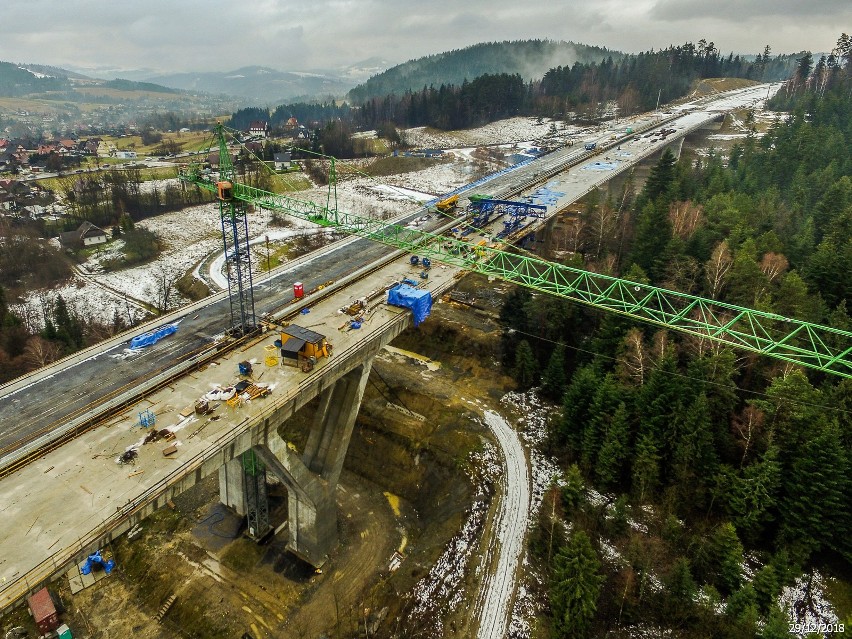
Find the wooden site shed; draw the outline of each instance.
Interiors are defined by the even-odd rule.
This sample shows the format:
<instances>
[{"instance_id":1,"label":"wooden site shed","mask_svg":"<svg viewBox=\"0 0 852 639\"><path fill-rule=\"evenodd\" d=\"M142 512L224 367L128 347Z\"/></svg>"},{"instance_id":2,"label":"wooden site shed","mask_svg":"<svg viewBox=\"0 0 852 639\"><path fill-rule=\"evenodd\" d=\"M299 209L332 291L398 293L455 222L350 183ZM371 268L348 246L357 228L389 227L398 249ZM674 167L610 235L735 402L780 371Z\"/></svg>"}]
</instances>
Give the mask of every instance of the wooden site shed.
<instances>
[{"instance_id":1,"label":"wooden site shed","mask_svg":"<svg viewBox=\"0 0 852 639\"><path fill-rule=\"evenodd\" d=\"M299 366L304 362L313 358L317 360L321 357L329 357L330 347L325 336L314 331L295 325L290 325L281 331L281 349L282 363Z\"/></svg>"}]
</instances>

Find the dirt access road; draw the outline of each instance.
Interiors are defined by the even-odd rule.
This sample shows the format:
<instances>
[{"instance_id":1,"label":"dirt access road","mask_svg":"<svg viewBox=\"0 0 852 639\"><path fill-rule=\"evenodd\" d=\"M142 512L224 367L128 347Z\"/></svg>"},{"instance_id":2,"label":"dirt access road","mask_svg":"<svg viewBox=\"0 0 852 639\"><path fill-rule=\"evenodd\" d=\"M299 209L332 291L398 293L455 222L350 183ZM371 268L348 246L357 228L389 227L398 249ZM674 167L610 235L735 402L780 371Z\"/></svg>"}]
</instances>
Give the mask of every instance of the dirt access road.
<instances>
[{"instance_id":1,"label":"dirt access road","mask_svg":"<svg viewBox=\"0 0 852 639\"><path fill-rule=\"evenodd\" d=\"M530 474L525 452L516 431L512 429L502 416L491 410L485 410L484 418L498 444L503 459L504 473L501 483L502 497L493 524L495 534L490 537L490 551L496 547L499 553L494 570L484 579L479 606L480 621L477 637L481 639L501 638L505 636L515 590L519 564L525 550L524 541L528 525L530 505Z\"/></svg>"}]
</instances>

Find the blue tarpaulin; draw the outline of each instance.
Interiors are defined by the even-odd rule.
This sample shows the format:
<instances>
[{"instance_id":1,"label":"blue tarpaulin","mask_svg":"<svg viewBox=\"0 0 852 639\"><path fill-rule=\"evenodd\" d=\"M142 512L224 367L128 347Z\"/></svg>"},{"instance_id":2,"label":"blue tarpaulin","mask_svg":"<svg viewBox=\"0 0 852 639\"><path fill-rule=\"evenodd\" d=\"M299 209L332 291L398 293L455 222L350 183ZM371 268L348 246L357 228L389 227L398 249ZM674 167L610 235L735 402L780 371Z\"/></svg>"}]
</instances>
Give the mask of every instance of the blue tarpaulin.
<instances>
[{"instance_id":1,"label":"blue tarpaulin","mask_svg":"<svg viewBox=\"0 0 852 639\"><path fill-rule=\"evenodd\" d=\"M418 326L422 322L429 316L432 304L432 300L431 293L427 290L417 289L405 284L400 284L388 291L388 304L409 308L413 311L414 326Z\"/></svg>"},{"instance_id":2,"label":"blue tarpaulin","mask_svg":"<svg viewBox=\"0 0 852 639\"><path fill-rule=\"evenodd\" d=\"M158 328L145 334L134 337L130 342L130 348L133 349L141 348L149 346L155 343L161 339L176 332L177 328L177 324L170 324Z\"/></svg>"}]
</instances>

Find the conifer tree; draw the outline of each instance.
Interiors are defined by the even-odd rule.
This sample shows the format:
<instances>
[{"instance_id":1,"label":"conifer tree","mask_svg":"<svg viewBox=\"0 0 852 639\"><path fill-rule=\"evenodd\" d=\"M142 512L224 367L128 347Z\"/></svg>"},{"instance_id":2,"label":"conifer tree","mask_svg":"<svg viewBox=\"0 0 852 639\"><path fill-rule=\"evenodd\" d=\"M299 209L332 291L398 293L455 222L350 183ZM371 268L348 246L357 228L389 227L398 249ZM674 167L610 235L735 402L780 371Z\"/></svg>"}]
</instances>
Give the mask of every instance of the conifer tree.
<instances>
[{"instance_id":1,"label":"conifer tree","mask_svg":"<svg viewBox=\"0 0 852 639\"><path fill-rule=\"evenodd\" d=\"M674 618L682 622L689 616L694 606L694 600L698 591L698 587L692 575L689 560L684 557L680 557L674 563L670 573L665 581L668 613Z\"/></svg>"},{"instance_id":2,"label":"conifer tree","mask_svg":"<svg viewBox=\"0 0 852 639\"><path fill-rule=\"evenodd\" d=\"M742 580L743 547L737 535L735 528L729 521L718 526L711 537L709 549L713 582L722 592L732 593L738 589Z\"/></svg>"},{"instance_id":3,"label":"conifer tree","mask_svg":"<svg viewBox=\"0 0 852 639\"><path fill-rule=\"evenodd\" d=\"M665 271L664 256L672 236L671 225L668 214L668 204L661 199L647 201L639 213L633 245L630 258L633 262L647 272L653 282L659 282Z\"/></svg>"},{"instance_id":4,"label":"conifer tree","mask_svg":"<svg viewBox=\"0 0 852 639\"><path fill-rule=\"evenodd\" d=\"M659 463L658 445L652 434L645 434L640 436L636 444L632 473L633 488L638 500L642 502L651 495L658 485L660 472Z\"/></svg>"},{"instance_id":5,"label":"conifer tree","mask_svg":"<svg viewBox=\"0 0 852 639\"><path fill-rule=\"evenodd\" d=\"M527 390L535 384L538 371L538 364L528 341L523 339L519 344L516 353L514 371L514 377L519 386L523 390Z\"/></svg>"},{"instance_id":6,"label":"conifer tree","mask_svg":"<svg viewBox=\"0 0 852 639\"><path fill-rule=\"evenodd\" d=\"M603 436L603 441L597 457L595 468L595 475L602 489L607 490L614 488L620 481L629 452L629 416L625 404L621 402L613 415L607 418L607 423Z\"/></svg>"},{"instance_id":7,"label":"conifer tree","mask_svg":"<svg viewBox=\"0 0 852 639\"><path fill-rule=\"evenodd\" d=\"M585 483L581 472L577 464L573 464L565 471L565 482L561 491L563 508L564 507L566 512L570 513L579 506L582 499L585 488Z\"/></svg>"},{"instance_id":8,"label":"conifer tree","mask_svg":"<svg viewBox=\"0 0 852 639\"><path fill-rule=\"evenodd\" d=\"M595 615L603 577L599 574L600 563L589 538L584 531L578 531L572 535L568 542L555 557L550 596L553 619L552 636L556 639L582 639L589 636Z\"/></svg>"},{"instance_id":9,"label":"conifer tree","mask_svg":"<svg viewBox=\"0 0 852 639\"><path fill-rule=\"evenodd\" d=\"M567 386L567 378L565 370L565 353L566 349L565 345L560 343L556 347L551 355L546 368L542 376L542 395L547 398L553 400L557 400L563 397Z\"/></svg>"},{"instance_id":10,"label":"conifer tree","mask_svg":"<svg viewBox=\"0 0 852 639\"><path fill-rule=\"evenodd\" d=\"M594 365L586 365L576 370L564 395L562 403L562 416L556 423L556 429L554 435L555 443L560 446L566 446L569 452L575 455L579 454L585 425L591 417L591 405L602 377Z\"/></svg>"}]
</instances>

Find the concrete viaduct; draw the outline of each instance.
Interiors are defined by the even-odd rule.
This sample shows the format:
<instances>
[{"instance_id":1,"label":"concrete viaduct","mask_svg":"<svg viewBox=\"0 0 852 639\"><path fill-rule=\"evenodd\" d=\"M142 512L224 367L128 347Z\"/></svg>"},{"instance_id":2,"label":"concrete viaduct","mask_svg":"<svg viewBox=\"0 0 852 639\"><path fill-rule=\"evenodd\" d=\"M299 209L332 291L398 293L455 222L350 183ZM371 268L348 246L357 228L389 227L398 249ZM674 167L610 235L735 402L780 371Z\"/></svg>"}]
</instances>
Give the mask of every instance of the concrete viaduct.
<instances>
[{"instance_id":1,"label":"concrete viaduct","mask_svg":"<svg viewBox=\"0 0 852 639\"><path fill-rule=\"evenodd\" d=\"M306 298L301 304L311 311L293 321L327 337L335 349L308 374L295 367L264 364L280 332L274 320L264 323L264 334L221 354L210 348L185 357L180 378L169 378L124 401L93 428L25 464L19 464L22 448L8 447L0 452L0 467L19 465L0 479L0 513L4 521L4 534L0 542L0 610L5 610L30 591L120 535L205 477L218 472L221 501L248 518L251 536L266 536L265 472L274 473L288 488L288 549L314 565L321 565L337 542L336 488L374 355L410 325L411 312L385 304L379 292L404 277L418 278L416 271L401 252L383 249L384 258L343 278L334 294ZM564 148L484 187L499 197L517 191L517 184L532 184L554 178L568 165L593 162L595 153ZM213 412L202 416L189 409L213 387L234 383L240 361L254 362L253 382L268 384L269 394L235 406L220 403ZM573 171L556 185L564 192L547 213L551 216L608 179L663 148L644 143L608 173ZM751 104L767 96L766 84L730 94L719 107L669 118L664 125L682 124L667 144L718 118L722 112ZM318 406L302 449L280 437L281 427L294 413L317 397ZM437 265L423 283L436 301L453 286L461 271ZM337 310L358 298L374 299L362 328L351 330ZM174 431L177 440L142 444L146 431L138 426L138 416L147 409L156 414L156 428ZM8 397L37 387L45 373L37 373L0 389ZM74 367L85 373L86 359L76 358L55 366L51 377ZM118 465L115 459L131 446L139 450L133 465ZM633 143L633 134L612 141L603 139L603 150ZM633 125L636 131L661 125L655 119ZM86 357L92 361L115 346L107 346ZM41 447L50 433L29 440ZM177 451L166 457L162 449L176 444ZM323 252L305 262L323 260ZM9 418L0 414L5 429ZM293 278L286 275L284 289Z\"/></svg>"}]
</instances>

